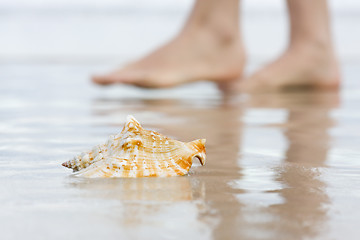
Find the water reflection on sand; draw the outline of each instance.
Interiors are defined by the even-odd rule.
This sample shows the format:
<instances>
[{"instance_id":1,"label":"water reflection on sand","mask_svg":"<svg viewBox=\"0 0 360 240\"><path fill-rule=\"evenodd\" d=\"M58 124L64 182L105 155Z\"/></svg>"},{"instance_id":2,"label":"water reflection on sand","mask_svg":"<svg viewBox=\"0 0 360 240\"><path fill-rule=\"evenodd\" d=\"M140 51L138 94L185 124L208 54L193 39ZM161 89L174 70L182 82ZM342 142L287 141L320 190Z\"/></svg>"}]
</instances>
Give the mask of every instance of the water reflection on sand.
<instances>
[{"instance_id":1,"label":"water reflection on sand","mask_svg":"<svg viewBox=\"0 0 360 240\"><path fill-rule=\"evenodd\" d=\"M196 236L201 239L255 239L301 239L315 237L325 229L327 220L327 206L331 203L326 192L326 183L321 174L326 165L327 155L331 147L331 138L328 130L334 125L329 112L338 106L339 96L335 93L288 93L281 94L254 95L247 99L237 96L226 96L221 100L216 100L195 104L190 101L173 99L99 99L94 102L93 113L109 117L123 115L129 112L144 120L144 127L156 129L167 135L186 141L201 137L207 139L207 167L193 166L189 176L169 178L123 179L99 179L89 180L70 178L67 184L81 190L82 197L98 199L105 201L117 201L117 207L112 216L121 224L130 225L134 235L143 233L144 229L151 232L149 238L176 236ZM279 149L271 140L273 136L265 136L269 128L283 135L287 150ZM269 152L282 150L279 156L264 153L254 139L262 139L269 138ZM268 111L269 115L254 122L244 120L250 111ZM270 123L267 118L280 109L287 113L287 120ZM243 151L244 131L248 131L252 137L251 147L254 151ZM150 121L149 113L153 116L163 116L155 121ZM256 135L250 133L256 129ZM250 186L247 179L253 181ZM271 201L274 197L279 200Z\"/></svg>"},{"instance_id":2,"label":"water reflection on sand","mask_svg":"<svg viewBox=\"0 0 360 240\"><path fill-rule=\"evenodd\" d=\"M277 166L273 168L275 175L273 180L280 183L281 187L275 191L283 199L282 203L270 205L262 210L271 215L271 220L264 225L270 233L270 239L296 239L313 238L325 230L327 218L327 209L330 202L326 192L326 183L322 178L321 174L326 163L328 153L331 148L331 138L329 134L329 129L335 124L331 118L330 111L339 105L339 96L335 93L309 93L299 94L293 94L279 95L275 97L271 95L267 102L262 99L254 99L253 106L277 108L283 108L287 110L288 114L287 121L278 127L283 130L288 146L284 154L284 159ZM259 104L259 100L263 102Z\"/></svg>"}]
</instances>

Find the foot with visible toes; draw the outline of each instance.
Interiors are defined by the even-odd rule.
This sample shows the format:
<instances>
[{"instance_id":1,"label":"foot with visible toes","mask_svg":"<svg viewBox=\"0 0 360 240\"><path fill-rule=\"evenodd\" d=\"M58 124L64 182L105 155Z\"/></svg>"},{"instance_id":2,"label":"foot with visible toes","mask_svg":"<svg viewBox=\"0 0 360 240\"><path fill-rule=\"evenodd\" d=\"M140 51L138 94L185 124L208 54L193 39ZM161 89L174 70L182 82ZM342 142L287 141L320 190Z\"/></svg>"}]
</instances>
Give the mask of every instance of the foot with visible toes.
<instances>
[{"instance_id":1,"label":"foot with visible toes","mask_svg":"<svg viewBox=\"0 0 360 240\"><path fill-rule=\"evenodd\" d=\"M241 42L238 38L232 39L220 39L212 34L205 31L198 31L194 33L183 33L167 44L140 60L108 74L93 76L93 82L102 85L121 83L126 84L130 84L142 87L159 88L171 87L185 83L201 80L208 80L218 82L222 82L232 80L238 78L242 75L244 62L244 51Z\"/></svg>"}]
</instances>

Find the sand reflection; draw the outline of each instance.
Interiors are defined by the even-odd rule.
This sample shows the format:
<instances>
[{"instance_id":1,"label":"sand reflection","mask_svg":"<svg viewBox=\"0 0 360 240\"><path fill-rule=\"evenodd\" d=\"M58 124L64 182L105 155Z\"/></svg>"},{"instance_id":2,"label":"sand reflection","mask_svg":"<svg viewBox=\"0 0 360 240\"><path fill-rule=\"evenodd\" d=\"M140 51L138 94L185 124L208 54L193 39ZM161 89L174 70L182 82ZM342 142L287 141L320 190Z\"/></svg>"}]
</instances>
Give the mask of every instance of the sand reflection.
<instances>
[{"instance_id":1,"label":"sand reflection","mask_svg":"<svg viewBox=\"0 0 360 240\"><path fill-rule=\"evenodd\" d=\"M71 186L86 190L85 195L93 197L108 199L114 199L124 201L157 201L161 202L184 201L189 201L193 199L193 193L196 190L192 187L188 178L175 177L167 179L161 178L149 178L127 179L83 179L74 177L71 181Z\"/></svg>"}]
</instances>

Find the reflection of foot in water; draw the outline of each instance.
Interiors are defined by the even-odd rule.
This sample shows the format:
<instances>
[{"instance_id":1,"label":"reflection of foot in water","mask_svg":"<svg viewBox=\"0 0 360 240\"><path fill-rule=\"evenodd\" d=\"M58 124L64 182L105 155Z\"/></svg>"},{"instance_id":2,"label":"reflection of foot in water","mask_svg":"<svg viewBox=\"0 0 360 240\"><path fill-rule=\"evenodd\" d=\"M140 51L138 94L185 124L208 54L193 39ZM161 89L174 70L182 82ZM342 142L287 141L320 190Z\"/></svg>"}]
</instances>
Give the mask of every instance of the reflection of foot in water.
<instances>
[{"instance_id":1,"label":"reflection of foot in water","mask_svg":"<svg viewBox=\"0 0 360 240\"><path fill-rule=\"evenodd\" d=\"M285 153L285 162L280 163L279 166L274 168L276 174L274 180L282 185L282 188L270 192L279 194L284 202L272 205L265 209L265 213L272 216L271 221L267 227L271 226L273 239L304 239L321 237L322 232L326 227L328 220L328 210L327 205L331 204L327 194L326 181L322 175L322 169L326 164L328 152L330 151L331 137L328 132L334 124L331 117L331 110L338 106L339 96L336 92L323 93L305 92L304 93L270 94L261 94L259 100L255 95L251 105L261 108L276 108L285 109L288 114L287 120L280 128L286 138L288 143L288 147Z\"/></svg>"},{"instance_id":2,"label":"reflection of foot in water","mask_svg":"<svg viewBox=\"0 0 360 240\"><path fill-rule=\"evenodd\" d=\"M234 0L226 1L219 4L217 0L206 1L198 0L184 28L179 35L167 44L158 49L147 56L121 69L108 74L93 77L94 82L100 84L126 83L145 87L169 87L192 81L203 80L209 80L219 82L236 79L242 75L244 60L244 52L242 43L240 37L238 19L238 10L239 0Z\"/></svg>"}]
</instances>

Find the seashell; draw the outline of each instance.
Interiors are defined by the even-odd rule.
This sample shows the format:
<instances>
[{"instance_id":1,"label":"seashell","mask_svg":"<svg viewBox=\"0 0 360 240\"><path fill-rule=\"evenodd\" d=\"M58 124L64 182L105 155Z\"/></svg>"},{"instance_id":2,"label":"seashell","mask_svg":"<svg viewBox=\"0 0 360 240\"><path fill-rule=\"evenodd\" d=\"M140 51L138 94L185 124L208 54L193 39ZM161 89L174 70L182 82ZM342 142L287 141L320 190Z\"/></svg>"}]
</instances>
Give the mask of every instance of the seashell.
<instances>
[{"instance_id":1,"label":"seashell","mask_svg":"<svg viewBox=\"0 0 360 240\"><path fill-rule=\"evenodd\" d=\"M132 116L128 116L126 123L120 134L115 135L111 135L106 143L96 146L90 151L82 153L71 160L61 164L74 170L76 176L93 178L100 177L120 177L124 178L139 177L163 177L183 175L188 173L194 159L198 159L203 166L206 158L205 145L205 139L200 139L186 143L171 139L157 132L143 129L139 122Z\"/></svg>"}]
</instances>

